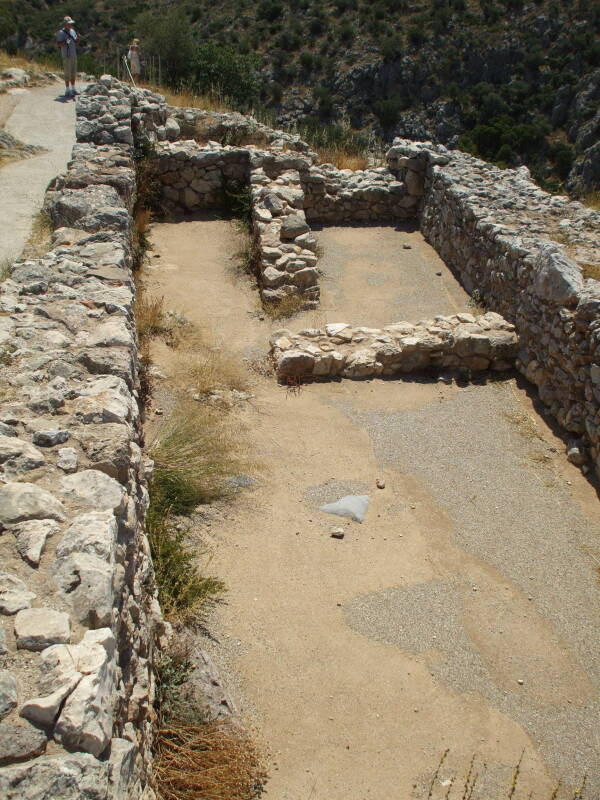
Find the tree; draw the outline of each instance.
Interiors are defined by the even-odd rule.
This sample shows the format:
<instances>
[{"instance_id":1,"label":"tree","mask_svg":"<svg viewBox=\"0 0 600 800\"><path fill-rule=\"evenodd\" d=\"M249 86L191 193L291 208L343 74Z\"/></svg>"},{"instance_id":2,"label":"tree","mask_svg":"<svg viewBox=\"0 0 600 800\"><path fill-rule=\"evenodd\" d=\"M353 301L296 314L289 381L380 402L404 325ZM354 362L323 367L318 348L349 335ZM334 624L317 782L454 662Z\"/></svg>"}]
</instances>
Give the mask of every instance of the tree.
<instances>
[{"instance_id":1,"label":"tree","mask_svg":"<svg viewBox=\"0 0 600 800\"><path fill-rule=\"evenodd\" d=\"M176 87L183 83L189 82L194 56L195 44L190 26L190 22L185 13L179 8L171 7L158 16L154 13L149 11L142 14L137 18L136 27L144 46L144 51L147 55L160 57L164 81L172 87Z\"/></svg>"}]
</instances>

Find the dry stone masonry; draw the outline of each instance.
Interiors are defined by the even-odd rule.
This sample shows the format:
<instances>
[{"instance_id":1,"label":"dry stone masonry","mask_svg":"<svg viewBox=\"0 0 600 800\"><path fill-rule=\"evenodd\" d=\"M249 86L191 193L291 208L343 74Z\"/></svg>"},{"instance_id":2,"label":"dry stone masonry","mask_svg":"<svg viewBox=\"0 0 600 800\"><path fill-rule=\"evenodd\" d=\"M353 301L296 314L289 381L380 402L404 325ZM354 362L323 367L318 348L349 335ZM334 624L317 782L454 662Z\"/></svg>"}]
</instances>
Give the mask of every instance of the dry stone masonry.
<instances>
[{"instance_id":1,"label":"dry stone masonry","mask_svg":"<svg viewBox=\"0 0 600 800\"><path fill-rule=\"evenodd\" d=\"M400 322L378 329L351 326L345 323L327 324L324 329L308 329L295 334L285 331L276 332L271 340L277 373L282 378L361 378L386 377L434 368L441 368L469 372L491 369L497 371L509 369L514 363L518 342L514 327L497 314L489 312L479 317L468 314L457 314L415 324Z\"/></svg>"},{"instance_id":2,"label":"dry stone masonry","mask_svg":"<svg viewBox=\"0 0 600 800\"><path fill-rule=\"evenodd\" d=\"M547 194L531 181L527 169L501 170L465 154L437 146L397 140L389 153L390 166L408 181L411 172L422 177L423 195L419 210L422 233L455 272L469 293L476 292L482 302L514 324L519 337L517 368L537 387L542 401L571 438L567 446L577 464L590 459L600 477L600 283L594 278L600 276L600 251L598 241L600 214L577 202Z\"/></svg>"},{"instance_id":3,"label":"dry stone masonry","mask_svg":"<svg viewBox=\"0 0 600 800\"><path fill-rule=\"evenodd\" d=\"M291 294L314 306L319 299L317 246L310 225L419 219L424 234L465 284L490 310L477 316L460 314L419 322L393 322L380 330L337 322L295 334L282 330L271 340L278 373L282 378L385 377L433 367L469 371L517 367L538 387L541 398L573 440L570 451L585 470L591 458L600 476L600 284L596 282L598 214L577 203L545 194L530 181L526 170L501 170L440 146L397 140L388 155L388 166L351 173L322 163L297 136L266 128L250 118L170 107L159 94L132 88L105 75L77 100L77 141L68 170L48 187L46 207L55 229L52 249L40 258L18 262L0 289L0 478L0 797L7 800L151 800L150 767L153 647L165 630L153 590L153 572L143 525L148 500L145 481L149 471L141 450L137 340L133 321L132 214L136 198L135 147L150 160L165 210L183 213L218 207L232 189L247 188L262 298L275 304Z\"/></svg>"},{"instance_id":4,"label":"dry stone masonry","mask_svg":"<svg viewBox=\"0 0 600 800\"><path fill-rule=\"evenodd\" d=\"M0 411L0 796L5 800L79 800L153 797L148 785L151 724L153 642L163 626L153 591L152 568L143 523L147 502L138 400L137 347L133 314L131 214L136 189L131 146L131 102L127 91L108 78L90 89L78 104L80 133L93 108L106 127L97 144L76 144L68 171L52 183L45 204L56 229L53 248L41 258L17 263L0 289L0 337L3 396Z\"/></svg>"}]
</instances>

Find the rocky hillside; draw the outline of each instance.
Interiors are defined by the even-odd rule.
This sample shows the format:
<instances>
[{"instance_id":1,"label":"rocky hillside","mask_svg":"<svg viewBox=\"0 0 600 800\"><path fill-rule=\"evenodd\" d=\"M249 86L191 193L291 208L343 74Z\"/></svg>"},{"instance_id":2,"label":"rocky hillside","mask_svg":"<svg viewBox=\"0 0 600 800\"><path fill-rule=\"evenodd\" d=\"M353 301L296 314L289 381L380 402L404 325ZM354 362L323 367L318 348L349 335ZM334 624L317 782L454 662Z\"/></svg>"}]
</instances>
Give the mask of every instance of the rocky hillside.
<instances>
[{"instance_id":1,"label":"rocky hillside","mask_svg":"<svg viewBox=\"0 0 600 800\"><path fill-rule=\"evenodd\" d=\"M52 50L48 40L64 12L73 15L86 35L87 69L113 66L117 51L135 34L142 36L148 61L156 71L157 55L161 54L161 77L174 84L185 82L202 91L215 86L238 100L266 106L275 111L279 123L308 122L314 126L341 122L389 141L395 135L418 139L428 138L463 149L501 165L527 164L538 181L548 189L583 195L600 189L600 8L595 0L540 0L527 4L520 0L293 0L153 0L149 2L90 0L0 0L0 35L6 46L22 46L28 31L35 51Z\"/></svg>"}]
</instances>

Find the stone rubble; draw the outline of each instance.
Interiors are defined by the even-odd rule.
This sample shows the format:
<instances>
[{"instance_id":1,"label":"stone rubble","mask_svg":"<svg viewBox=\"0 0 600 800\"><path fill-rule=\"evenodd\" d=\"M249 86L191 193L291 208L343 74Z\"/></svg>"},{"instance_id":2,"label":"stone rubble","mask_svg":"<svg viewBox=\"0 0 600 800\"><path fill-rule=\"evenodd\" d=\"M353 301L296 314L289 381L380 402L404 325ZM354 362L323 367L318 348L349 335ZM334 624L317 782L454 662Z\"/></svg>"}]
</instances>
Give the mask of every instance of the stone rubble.
<instances>
[{"instance_id":1,"label":"stone rubble","mask_svg":"<svg viewBox=\"0 0 600 800\"><path fill-rule=\"evenodd\" d=\"M0 408L0 656L11 667L0 687L0 796L5 800L79 798L150 800L155 796L149 784L151 735L152 647L164 627L153 592L152 568L143 523L148 501L142 464L134 303L132 217L136 188L132 143L132 101L129 90L106 76L77 100L78 129L81 137L66 173L51 182L44 205L56 229L52 249L40 258L18 261L0 288L0 345L3 355L0 373L6 392ZM42 755L51 739L51 755Z\"/></svg>"},{"instance_id":2,"label":"stone rubble","mask_svg":"<svg viewBox=\"0 0 600 800\"><path fill-rule=\"evenodd\" d=\"M511 369L517 353L518 341L514 326L494 312L477 317L470 314L458 314L413 324L405 322L391 324L382 329L353 327L345 323L326 324L323 329L309 329L293 334L288 331L280 331L273 335L271 342L277 375L281 378L360 378L385 377L433 368L448 368L466 372L492 369L496 371Z\"/></svg>"},{"instance_id":3,"label":"stone rubble","mask_svg":"<svg viewBox=\"0 0 600 800\"><path fill-rule=\"evenodd\" d=\"M260 288L265 300L276 303L295 293L309 306L319 303L317 243L309 225L418 218L426 238L491 312L479 315L459 314L416 323L397 322L379 330L336 323L294 334L280 330L271 343L281 379L386 376L439 367L468 371L517 367L538 386L541 398L569 435L569 457L585 469L591 456L600 476L600 284L588 277L598 265L597 233L600 216L579 204L545 194L530 181L526 170L500 170L442 146L396 140L388 155L388 167L353 172L322 164L299 137L270 129L240 115L172 108L161 96L103 76L77 100L77 143L67 172L50 183L45 205L55 229L52 249L42 257L18 262L0 288L0 377L6 390L0 409L0 797L7 800L153 800L149 782L152 738L153 647L165 628L153 590L153 573L143 521L148 502L141 445L137 343L134 322L132 216L136 195L133 143L154 172L164 210L185 213L220 206L229 194L248 189Z\"/></svg>"}]
</instances>

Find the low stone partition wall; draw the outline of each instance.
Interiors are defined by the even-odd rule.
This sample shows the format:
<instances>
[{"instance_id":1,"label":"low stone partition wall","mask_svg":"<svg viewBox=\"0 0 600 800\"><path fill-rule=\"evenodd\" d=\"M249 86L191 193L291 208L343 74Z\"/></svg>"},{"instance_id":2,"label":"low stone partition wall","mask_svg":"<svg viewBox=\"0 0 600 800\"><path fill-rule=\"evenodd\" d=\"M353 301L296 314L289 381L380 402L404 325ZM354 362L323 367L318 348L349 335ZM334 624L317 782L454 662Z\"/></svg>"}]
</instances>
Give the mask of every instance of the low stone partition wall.
<instances>
[{"instance_id":1,"label":"low stone partition wall","mask_svg":"<svg viewBox=\"0 0 600 800\"><path fill-rule=\"evenodd\" d=\"M465 287L484 303L514 323L519 336L518 369L537 386L541 399L563 428L574 437L570 443L585 460L591 459L600 478L600 284L588 274L600 274L600 215L577 202L545 193L530 180L527 169L501 170L465 154L430 145L396 140L390 152L390 166L400 170L408 181L407 169L423 176L424 195L420 211L422 233L455 272Z\"/></svg>"},{"instance_id":2,"label":"low stone partition wall","mask_svg":"<svg viewBox=\"0 0 600 800\"><path fill-rule=\"evenodd\" d=\"M282 379L387 377L435 368L448 368L462 372L472 372L491 369L498 371L510 369L514 364L518 346L518 340L514 326L497 314L490 312L478 317L468 314L437 317L433 320L416 323L398 322L379 329L351 326L345 323L331 323L320 329L309 329L293 334L286 330L277 332L270 340L277 375Z\"/></svg>"},{"instance_id":3,"label":"low stone partition wall","mask_svg":"<svg viewBox=\"0 0 600 800\"><path fill-rule=\"evenodd\" d=\"M251 172L251 191L253 224L255 232L262 298L267 302L280 302L285 296L296 295L302 298L306 307L314 307L318 304L319 294L316 247L317 242L309 227L303 210L304 196L301 186L299 171L293 170L284 172L274 179L270 179L262 167Z\"/></svg>"},{"instance_id":4,"label":"low stone partition wall","mask_svg":"<svg viewBox=\"0 0 600 800\"><path fill-rule=\"evenodd\" d=\"M54 181L45 204L57 229L54 248L40 258L17 263L0 288L0 378L3 387L0 414L0 796L5 800L122 800L154 797L149 785L153 681L152 649L163 622L153 590L153 572L143 522L148 501L138 401L137 345L134 321L130 210L136 194L131 149L106 142L106 146L77 145L67 174ZM119 91L103 96L113 109L126 106ZM89 109L86 96L77 105Z\"/></svg>"},{"instance_id":5,"label":"low stone partition wall","mask_svg":"<svg viewBox=\"0 0 600 800\"><path fill-rule=\"evenodd\" d=\"M416 210L423 188L408 184L400 179L387 168L383 167L366 170L340 170L329 164L321 164L312 166L301 174L302 187L305 194L304 208L309 221L332 225L362 222L383 223L416 216Z\"/></svg>"}]
</instances>

